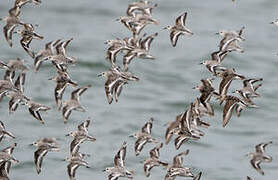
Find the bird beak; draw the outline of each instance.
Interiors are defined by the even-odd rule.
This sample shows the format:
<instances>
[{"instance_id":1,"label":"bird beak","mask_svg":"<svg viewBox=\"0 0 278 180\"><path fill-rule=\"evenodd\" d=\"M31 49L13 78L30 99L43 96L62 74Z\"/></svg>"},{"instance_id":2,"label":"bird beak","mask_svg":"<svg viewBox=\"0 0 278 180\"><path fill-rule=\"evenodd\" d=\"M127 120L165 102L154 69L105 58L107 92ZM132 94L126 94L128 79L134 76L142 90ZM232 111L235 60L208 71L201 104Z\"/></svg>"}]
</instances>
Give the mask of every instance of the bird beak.
<instances>
[{"instance_id":1,"label":"bird beak","mask_svg":"<svg viewBox=\"0 0 278 180\"><path fill-rule=\"evenodd\" d=\"M102 76L102 72L101 74L98 74L97 77L101 77Z\"/></svg>"},{"instance_id":2,"label":"bird beak","mask_svg":"<svg viewBox=\"0 0 278 180\"><path fill-rule=\"evenodd\" d=\"M105 170L105 169L101 171L103 172L107 171Z\"/></svg>"},{"instance_id":3,"label":"bird beak","mask_svg":"<svg viewBox=\"0 0 278 180\"><path fill-rule=\"evenodd\" d=\"M270 22L270 24L274 24L274 22Z\"/></svg>"},{"instance_id":4,"label":"bird beak","mask_svg":"<svg viewBox=\"0 0 278 180\"><path fill-rule=\"evenodd\" d=\"M32 144L29 144L29 146L33 146L33 142Z\"/></svg>"},{"instance_id":5,"label":"bird beak","mask_svg":"<svg viewBox=\"0 0 278 180\"><path fill-rule=\"evenodd\" d=\"M202 62L200 63L198 64L201 65L204 63Z\"/></svg>"},{"instance_id":6,"label":"bird beak","mask_svg":"<svg viewBox=\"0 0 278 180\"><path fill-rule=\"evenodd\" d=\"M134 135L130 135L127 137L134 137Z\"/></svg>"},{"instance_id":7,"label":"bird beak","mask_svg":"<svg viewBox=\"0 0 278 180\"><path fill-rule=\"evenodd\" d=\"M167 27L164 27L163 30L167 29Z\"/></svg>"},{"instance_id":8,"label":"bird beak","mask_svg":"<svg viewBox=\"0 0 278 180\"><path fill-rule=\"evenodd\" d=\"M221 33L218 32L216 33L215 34L215 35L219 35Z\"/></svg>"},{"instance_id":9,"label":"bird beak","mask_svg":"<svg viewBox=\"0 0 278 180\"><path fill-rule=\"evenodd\" d=\"M70 134L66 134L65 136L70 136Z\"/></svg>"},{"instance_id":10,"label":"bird beak","mask_svg":"<svg viewBox=\"0 0 278 180\"><path fill-rule=\"evenodd\" d=\"M120 21L119 17L118 19L117 17L116 21Z\"/></svg>"}]
</instances>

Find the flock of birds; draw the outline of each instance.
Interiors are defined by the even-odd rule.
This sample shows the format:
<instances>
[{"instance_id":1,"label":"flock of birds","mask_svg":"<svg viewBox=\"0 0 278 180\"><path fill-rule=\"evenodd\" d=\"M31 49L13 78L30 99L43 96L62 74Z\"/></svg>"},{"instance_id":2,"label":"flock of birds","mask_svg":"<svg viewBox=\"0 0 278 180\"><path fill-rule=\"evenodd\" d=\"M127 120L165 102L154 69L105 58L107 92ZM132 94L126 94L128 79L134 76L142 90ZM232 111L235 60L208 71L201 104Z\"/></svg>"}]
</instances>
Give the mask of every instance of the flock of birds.
<instances>
[{"instance_id":1,"label":"flock of birds","mask_svg":"<svg viewBox=\"0 0 278 180\"><path fill-rule=\"evenodd\" d=\"M222 38L219 44L218 50L212 53L210 59L201 62L215 78L221 78L218 90L214 89L213 82L214 78L201 79L202 84L192 87L200 92L200 96L195 99L183 113L177 115L175 121L169 122L165 134L165 144L167 145L175 134L174 146L178 150L185 142L198 140L206 134L199 128L208 128L211 124L201 120L203 116L214 117L214 108L210 101L214 98L221 106L224 102L223 113L223 127L227 126L234 111L238 117L245 108L258 108L253 99L261 96L257 91L262 85L263 78L247 77L236 73L235 69L223 66L223 61L229 53L236 51L241 53L245 51L238 45L246 39L242 36L244 27L237 31L225 30L217 32ZM17 34L21 37L20 44L30 57L34 59L34 71L38 72L42 64L49 60L57 71L57 75L49 79L57 83L54 91L54 95L58 110L61 111L65 124L73 110L85 112L85 108L80 105L80 97L91 85L80 87L77 82L73 81L68 74L68 66L76 64L77 58L70 56L66 53L66 48L74 38L70 38L65 40L59 39L48 42L42 50L35 52L29 47L33 39L41 40L45 38L34 31L38 25L22 22L20 18L21 8L29 3L40 4L41 0L16 0L13 7L9 11L9 15L0 19L6 23L3 29L4 35L9 46L12 47L12 34ZM139 81L139 78L129 71L129 64L134 58L155 60L155 58L150 52L151 43L157 37L158 33L149 35L140 33L148 24L159 25L159 21L152 17L152 11L157 5L145 0L141 0L129 4L125 15L117 19L132 33L131 37L113 39L105 42L108 46L105 58L111 63L111 69L98 75L106 78L105 87L105 92L108 103L112 104L113 100L118 101L124 85L131 81ZM0 100L6 96L10 98L9 105L9 113L14 113L20 105L25 105L33 117L43 124L44 122L40 114L41 111L49 111L50 107L31 100L31 98L24 95L24 87L26 74L29 69L24 60L18 58L7 62L0 61L0 68L5 70L4 78L0 82ZM147 143L153 143L155 147L148 152L150 157L143 162L145 176L149 177L151 168L162 165L166 170L165 180L172 180L179 176L192 178L194 180L200 180L202 173L193 174L190 167L183 166L183 158L190 153L188 149L174 156L172 164L165 161L160 160L160 150L163 146L162 142L152 137L153 117L145 123L140 131L129 136L137 139L133 148L137 157ZM89 164L84 160L90 154L84 154L79 151L81 145L86 141L93 142L97 139L90 135L88 130L91 120L87 119L78 126L77 130L66 135L74 138L70 145L69 157L64 160L68 161L67 171L70 179L74 180L77 168L81 166L90 168ZM105 168L109 180L116 180L120 177L133 178L135 171L126 169L125 162L127 144L125 140L114 158L114 166ZM30 145L38 147L34 154L34 162L37 173L41 172L43 158L49 152L59 151L59 145L56 138L45 137L38 140ZM193 35L192 31L186 27L186 18L189 13L185 12L176 18L175 24L164 28L170 30L170 42L174 48L181 35ZM20 162L13 155L13 151L17 144L15 143L0 152L0 179L8 179L11 164ZM263 176L264 172L260 166L261 162L271 162L273 158L265 153L265 147L273 142L272 141L255 145L256 152L246 154L251 157L250 164ZM4 123L0 121L0 142L4 136L15 138L13 134L5 129ZM241 88L229 93L229 88L233 80L240 80L244 84ZM63 101L63 95L67 86L75 88L72 92L71 99ZM122 65L117 64L117 57L119 53L123 53ZM271 23L278 26L278 19ZM15 30L18 26L22 29ZM248 180L252 179L247 176Z\"/></svg>"}]
</instances>

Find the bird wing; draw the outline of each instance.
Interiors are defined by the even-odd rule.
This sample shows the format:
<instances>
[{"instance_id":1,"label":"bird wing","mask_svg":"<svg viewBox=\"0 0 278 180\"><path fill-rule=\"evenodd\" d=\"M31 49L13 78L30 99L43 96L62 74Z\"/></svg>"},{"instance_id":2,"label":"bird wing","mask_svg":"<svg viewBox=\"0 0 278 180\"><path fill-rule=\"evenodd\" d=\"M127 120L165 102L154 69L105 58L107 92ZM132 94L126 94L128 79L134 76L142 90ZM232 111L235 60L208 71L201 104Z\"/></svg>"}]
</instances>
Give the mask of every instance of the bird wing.
<instances>
[{"instance_id":1,"label":"bird wing","mask_svg":"<svg viewBox=\"0 0 278 180\"><path fill-rule=\"evenodd\" d=\"M182 25L180 26L185 26L185 24L187 16L187 12L184 13L177 18L176 19L176 24L177 26Z\"/></svg>"},{"instance_id":2,"label":"bird wing","mask_svg":"<svg viewBox=\"0 0 278 180\"><path fill-rule=\"evenodd\" d=\"M34 152L34 162L36 166L37 173L39 174L41 171L41 167L43 159L43 157L47 154L48 150L49 149L43 148L39 148L38 150Z\"/></svg>"},{"instance_id":3,"label":"bird wing","mask_svg":"<svg viewBox=\"0 0 278 180\"><path fill-rule=\"evenodd\" d=\"M149 121L143 126L141 130L143 134L144 133L151 134L152 128L153 118L151 117Z\"/></svg>"},{"instance_id":4,"label":"bird wing","mask_svg":"<svg viewBox=\"0 0 278 180\"><path fill-rule=\"evenodd\" d=\"M127 146L126 142L124 141L120 149L117 153L114 158L114 165L117 166L124 167L125 165L126 150L126 146Z\"/></svg>"}]
</instances>

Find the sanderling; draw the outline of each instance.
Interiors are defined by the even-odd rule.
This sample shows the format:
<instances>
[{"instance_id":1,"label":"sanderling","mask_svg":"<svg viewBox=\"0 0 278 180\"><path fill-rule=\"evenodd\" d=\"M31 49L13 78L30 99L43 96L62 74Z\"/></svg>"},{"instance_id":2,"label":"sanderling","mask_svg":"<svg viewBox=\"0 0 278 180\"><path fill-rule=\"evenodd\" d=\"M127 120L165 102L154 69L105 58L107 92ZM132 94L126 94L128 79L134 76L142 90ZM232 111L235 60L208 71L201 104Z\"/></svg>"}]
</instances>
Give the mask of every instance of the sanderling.
<instances>
[{"instance_id":1,"label":"sanderling","mask_svg":"<svg viewBox=\"0 0 278 180\"><path fill-rule=\"evenodd\" d=\"M20 162L16 159L14 157L12 154L14 150L14 149L17 145L17 143L15 143L10 146L0 151L0 163L1 161L0 170L0 178L4 180L9 180L8 175L10 171L10 166L11 168L12 163L18 163Z\"/></svg>"},{"instance_id":2,"label":"sanderling","mask_svg":"<svg viewBox=\"0 0 278 180\"><path fill-rule=\"evenodd\" d=\"M238 47L238 42L241 42L245 40L242 36L243 31L245 28L246 27L242 27L241 29L237 31L223 30L222 30L215 34L218 34L224 37L221 41L219 47L221 51L230 51L228 52L234 51L238 51L242 53L245 51L239 46Z\"/></svg>"},{"instance_id":3,"label":"sanderling","mask_svg":"<svg viewBox=\"0 0 278 180\"><path fill-rule=\"evenodd\" d=\"M1 120L0 123L0 143L4 137L4 136L8 136L12 138L15 138L15 136L10 132L5 129L5 126L3 122Z\"/></svg>"},{"instance_id":4,"label":"sanderling","mask_svg":"<svg viewBox=\"0 0 278 180\"><path fill-rule=\"evenodd\" d=\"M261 95L256 92L256 91L261 85L262 87L262 83L258 84L259 85L254 85L254 83L263 81L263 78L249 78L251 79L247 79L243 80L243 88L238 90L239 91L242 93L243 97L247 98L254 97L258 97Z\"/></svg>"},{"instance_id":5,"label":"sanderling","mask_svg":"<svg viewBox=\"0 0 278 180\"><path fill-rule=\"evenodd\" d=\"M42 120L40 113L38 112L40 111L47 111L51 109L51 108L45 105L41 104L38 103L30 100L27 100L25 103L25 104L28 108L31 115L38 120L43 124L44 124L43 118Z\"/></svg>"},{"instance_id":6,"label":"sanderling","mask_svg":"<svg viewBox=\"0 0 278 180\"><path fill-rule=\"evenodd\" d=\"M13 91L16 92L20 90L10 81L8 80L0 80L0 102L5 95L6 97L6 95L9 91Z\"/></svg>"},{"instance_id":7,"label":"sanderling","mask_svg":"<svg viewBox=\"0 0 278 180\"><path fill-rule=\"evenodd\" d=\"M55 52L54 47L62 40L60 39L57 40L48 42L45 46L45 49L41 50L37 53L35 54L34 63L34 68L35 66L34 71L36 72L38 71L43 61L47 60L49 56L53 56Z\"/></svg>"},{"instance_id":8,"label":"sanderling","mask_svg":"<svg viewBox=\"0 0 278 180\"><path fill-rule=\"evenodd\" d=\"M88 119L78 125L78 129L77 131L73 131L66 135L66 136L70 136L74 137L74 140L71 142L70 147L70 154L73 155L77 153L79 149L79 145L85 141L89 141L93 142L96 141L96 138L93 137L88 134L88 128L90 124L90 120Z\"/></svg>"},{"instance_id":9,"label":"sanderling","mask_svg":"<svg viewBox=\"0 0 278 180\"><path fill-rule=\"evenodd\" d=\"M251 153L253 152L247 154L247 156L251 157L251 158L250 162L254 169L255 168L260 174L264 175L264 171L261 169L260 164L263 162L272 162L272 157L265 154L265 147L270 144L272 144L272 141L265 143L261 143L255 146L256 151L255 153Z\"/></svg>"},{"instance_id":10,"label":"sanderling","mask_svg":"<svg viewBox=\"0 0 278 180\"><path fill-rule=\"evenodd\" d=\"M186 156L189 152L188 148L187 150L180 153L175 156L174 156L173 160L173 164L172 165L168 165L168 168L167 173L165 177L165 180L171 180L175 179L176 176L195 177L194 176L190 170L190 168L186 167L182 167L183 161L183 156Z\"/></svg>"},{"instance_id":11,"label":"sanderling","mask_svg":"<svg viewBox=\"0 0 278 180\"><path fill-rule=\"evenodd\" d=\"M118 96L119 97L122 91L123 85L127 84L129 80L130 81L139 81L139 78L135 76L134 76L129 72L124 72L116 65L112 65L112 67L108 71L100 73L98 76L99 77L101 76L106 78L105 87L105 92L108 103L111 104L113 100L113 94L117 103L118 100Z\"/></svg>"},{"instance_id":12,"label":"sanderling","mask_svg":"<svg viewBox=\"0 0 278 180\"><path fill-rule=\"evenodd\" d=\"M55 146L49 143L39 143L37 144L33 144L38 148L34 153L34 161L37 173L39 174L41 171L41 169L43 158L49 151L53 151L56 152L60 150L58 146Z\"/></svg>"},{"instance_id":13,"label":"sanderling","mask_svg":"<svg viewBox=\"0 0 278 180\"><path fill-rule=\"evenodd\" d=\"M216 70L225 69L227 68L221 66L221 62L223 61L226 56L228 52L229 51L223 51L225 52L220 51L216 51L211 54L211 58L210 60L206 60L200 63L201 64L205 65L209 71L213 73L213 75L216 75Z\"/></svg>"},{"instance_id":14,"label":"sanderling","mask_svg":"<svg viewBox=\"0 0 278 180\"><path fill-rule=\"evenodd\" d=\"M68 45L73 39L74 38L71 38L65 41L61 42L59 42L56 46L56 54L54 55L48 56L47 60L48 59L52 61L52 62L58 70L62 71L66 71L67 69L68 64L75 64L77 60L76 59L75 57L69 56L66 53L66 48Z\"/></svg>"},{"instance_id":15,"label":"sanderling","mask_svg":"<svg viewBox=\"0 0 278 180\"><path fill-rule=\"evenodd\" d=\"M234 96L227 95L227 96L222 97L222 101L226 101L226 102L223 109L223 127L225 127L228 123L230 119L235 108L238 109L243 109L247 106L246 102L245 102L239 98ZM240 112L242 110L236 110Z\"/></svg>"},{"instance_id":16,"label":"sanderling","mask_svg":"<svg viewBox=\"0 0 278 180\"><path fill-rule=\"evenodd\" d=\"M35 5L39 5L41 2L41 0L16 0L14 4L14 6L20 7L20 8L26 4L29 3L34 3Z\"/></svg>"},{"instance_id":17,"label":"sanderling","mask_svg":"<svg viewBox=\"0 0 278 180\"><path fill-rule=\"evenodd\" d=\"M33 39L37 39L42 40L44 37L38 34L34 31L34 26L32 24L28 23L24 23L23 25L23 29L20 29L15 32L21 36L21 40L20 41L21 45L23 48L27 53L29 55L33 58L35 57L35 53L28 48L30 48L29 46Z\"/></svg>"},{"instance_id":18,"label":"sanderling","mask_svg":"<svg viewBox=\"0 0 278 180\"><path fill-rule=\"evenodd\" d=\"M136 16L137 12L140 11L144 14L146 14L150 16L152 15L152 9L158 6L156 5L158 4L150 4L150 1L142 0L138 1L140 2L134 2L128 5L128 7L126 13L129 16L134 16L132 17Z\"/></svg>"},{"instance_id":19,"label":"sanderling","mask_svg":"<svg viewBox=\"0 0 278 180\"><path fill-rule=\"evenodd\" d=\"M209 102L212 95L215 90L212 84L212 80L214 79L208 78L206 79L201 79L202 85L199 85L192 88L194 89L198 89L201 94L200 98L199 98L201 103L206 107L206 106L205 102Z\"/></svg>"},{"instance_id":20,"label":"sanderling","mask_svg":"<svg viewBox=\"0 0 278 180\"><path fill-rule=\"evenodd\" d=\"M25 64L25 60L19 58L15 59L9 60L7 64L3 62L0 61L0 67L6 70L4 77L4 80L8 80L12 82L13 82L13 78L15 77L15 73L16 71L20 71L20 73L23 79L25 79L25 74L29 69Z\"/></svg>"},{"instance_id":21,"label":"sanderling","mask_svg":"<svg viewBox=\"0 0 278 180\"><path fill-rule=\"evenodd\" d=\"M72 81L67 72L63 72L58 70L57 73L58 73L57 76L54 77L49 79L50 80L52 80L56 82L56 86L54 90L55 102L56 100L57 107L60 112L62 105L62 98L65 90L68 85L75 87L78 85L76 82Z\"/></svg>"},{"instance_id":22,"label":"sanderling","mask_svg":"<svg viewBox=\"0 0 278 180\"><path fill-rule=\"evenodd\" d=\"M173 135L174 134L178 134L178 133L180 130L180 125L181 121L180 123L181 117L180 119L181 115L179 115L177 116L175 121L169 122L167 124L168 126L165 133L165 144L167 145L170 141Z\"/></svg>"},{"instance_id":23,"label":"sanderling","mask_svg":"<svg viewBox=\"0 0 278 180\"><path fill-rule=\"evenodd\" d=\"M10 169L12 162L8 161L8 162L2 164L1 169L0 167L1 171L2 171L8 174L9 174L10 170ZM12 145L2 150L2 152L7 153L11 155L12 155L12 154L14 150L17 145L17 143L13 143Z\"/></svg>"},{"instance_id":24,"label":"sanderling","mask_svg":"<svg viewBox=\"0 0 278 180\"><path fill-rule=\"evenodd\" d=\"M175 26L168 26L163 29L168 29L170 32L170 39L173 47L175 47L177 43L178 39L180 35L186 35L188 34L193 35L193 33L187 28L186 28L185 24L186 22L187 12L184 13L177 18L176 21Z\"/></svg>"},{"instance_id":25,"label":"sanderling","mask_svg":"<svg viewBox=\"0 0 278 180\"><path fill-rule=\"evenodd\" d=\"M137 139L134 147L136 156L138 156L142 150L144 146L146 143L151 142L157 143L158 141L155 139L151 137L151 133L152 129L153 118L150 118L145 124L142 128L141 131L135 133L129 136L131 137L135 137Z\"/></svg>"},{"instance_id":26,"label":"sanderling","mask_svg":"<svg viewBox=\"0 0 278 180\"><path fill-rule=\"evenodd\" d=\"M8 91L6 95L10 98L9 105L9 113L15 112L17 108L19 103L24 102L25 104L27 100L28 102L30 99L24 95L24 89L25 77L25 73L20 73L22 74L19 74L17 79L16 80L14 84L18 91Z\"/></svg>"},{"instance_id":27,"label":"sanderling","mask_svg":"<svg viewBox=\"0 0 278 180\"><path fill-rule=\"evenodd\" d=\"M118 53L124 50L131 50L131 49L127 43L123 40L120 40L116 42L114 41L115 42L110 42L111 46L107 49L106 58L107 59L109 60L111 64L115 64L116 60L116 57L117 53Z\"/></svg>"},{"instance_id":28,"label":"sanderling","mask_svg":"<svg viewBox=\"0 0 278 180\"><path fill-rule=\"evenodd\" d=\"M80 166L85 166L86 168L90 168L87 162L84 160L85 154L79 152L79 147L78 145L78 150L73 154L71 154L69 158L66 159L69 163L67 167L67 172L70 178L70 180L75 180L75 176L77 168Z\"/></svg>"},{"instance_id":29,"label":"sanderling","mask_svg":"<svg viewBox=\"0 0 278 180\"><path fill-rule=\"evenodd\" d=\"M66 101L62 104L64 104L62 111L62 114L64 122L65 123L66 123L73 109L74 110L82 112L83 112L87 111L81 106L80 101L80 97L87 89L91 87L91 85L87 85L79 88L73 91L72 91L71 95L71 99Z\"/></svg>"},{"instance_id":30,"label":"sanderling","mask_svg":"<svg viewBox=\"0 0 278 180\"><path fill-rule=\"evenodd\" d=\"M144 39L140 40L137 46L131 50L129 50L123 58L123 63L124 71L128 71L128 66L133 58L138 57L138 58L147 59L154 59L156 58L152 55L151 55L149 51L150 51L151 44L154 39L158 34L159 33L155 33L149 36Z\"/></svg>"},{"instance_id":31,"label":"sanderling","mask_svg":"<svg viewBox=\"0 0 278 180\"><path fill-rule=\"evenodd\" d=\"M130 179L133 179L134 171L130 170L127 170L125 166L126 148L127 145L125 141L124 141L120 149L117 153L114 158L114 167L108 167L103 170L103 171L107 171L105 172L109 173L108 179L111 180L115 180L119 178L120 177L126 177Z\"/></svg>"},{"instance_id":32,"label":"sanderling","mask_svg":"<svg viewBox=\"0 0 278 180\"><path fill-rule=\"evenodd\" d=\"M241 80L245 79L245 77L241 75L235 73L235 69L226 69L224 70L220 71L222 72L218 72L217 71L216 76L223 78L222 79L219 85L219 94L217 95L222 96L223 96L227 94L228 89L232 81L232 80L236 79L240 79Z\"/></svg>"},{"instance_id":33,"label":"sanderling","mask_svg":"<svg viewBox=\"0 0 278 180\"><path fill-rule=\"evenodd\" d=\"M20 8L16 6L9 10L9 16L6 16L2 18L0 18L0 22L1 20L6 22L6 24L3 29L4 34L7 42L8 42L9 46L12 47L12 38L13 30L19 25L23 25L24 23L19 20L20 10Z\"/></svg>"},{"instance_id":34,"label":"sanderling","mask_svg":"<svg viewBox=\"0 0 278 180\"><path fill-rule=\"evenodd\" d=\"M153 167L162 165L164 166L168 166L168 163L166 162L160 161L159 158L160 155L159 150L163 147L163 143L160 143L159 145L150 150L149 155L150 153L150 157L148 159L144 160L144 170L146 177L149 177L150 175L150 171Z\"/></svg>"}]
</instances>

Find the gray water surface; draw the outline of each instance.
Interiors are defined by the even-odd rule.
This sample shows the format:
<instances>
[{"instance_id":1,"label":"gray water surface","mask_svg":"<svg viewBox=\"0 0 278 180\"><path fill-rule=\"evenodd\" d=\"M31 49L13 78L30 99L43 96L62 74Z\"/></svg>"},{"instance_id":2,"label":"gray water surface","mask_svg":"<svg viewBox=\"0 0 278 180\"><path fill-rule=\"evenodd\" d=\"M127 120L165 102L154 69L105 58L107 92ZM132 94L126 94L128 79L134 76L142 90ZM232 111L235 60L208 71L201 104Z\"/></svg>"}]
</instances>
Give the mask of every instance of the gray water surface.
<instances>
[{"instance_id":1,"label":"gray water surface","mask_svg":"<svg viewBox=\"0 0 278 180\"><path fill-rule=\"evenodd\" d=\"M87 109L87 113L73 112L67 124L63 123L61 112L57 112L53 94L55 83L46 80L56 74L55 69L49 64L45 63L37 74L30 70L27 75L25 91L27 96L38 102L48 105L53 108L48 113L41 113L46 124L42 125L30 115L27 108L22 106L13 114L9 115L8 110L8 97L1 102L0 107L1 120L6 124L7 129L15 134L18 145L13 155L21 162L11 168L10 178L16 180L31 180L36 179L45 180L68 179L66 168L67 164L63 159L67 157L69 152L69 145L72 139L64 136L69 132L76 129L77 125L88 117L92 118L92 123L88 131L98 139L95 143L85 142L81 147L81 151L92 155L87 159L92 169L79 168L76 175L77 179L107 179L107 174L101 171L106 167L113 165L113 158L125 139L128 143L128 149L125 166L136 171L135 179L147 179L144 174L142 161L148 157L148 150L152 148L150 144L146 145L139 157L136 157L133 148L135 140L127 138L130 134L141 129L143 125L150 117L154 117L153 136L164 141L165 123L174 120L176 115L184 111L187 106L200 94L191 88L198 84L201 78L211 77L210 73L202 66L198 65L201 61L210 57L210 53L216 50L220 39L215 33L222 29L239 29L245 25L244 36L247 40L241 44L246 52L242 54L234 52L229 54L224 61L225 66L235 68L237 72L248 77L264 77L264 84L259 91L262 97L255 100L260 109L246 109L240 118L233 117L226 128L222 128L222 108L217 105L215 100L216 115L212 118L205 118L212 126L208 129L203 130L207 133L201 140L184 144L177 152L172 142L161 150L161 160L172 162L172 157L179 152L189 148L191 153L185 159L184 165L192 166L195 173L203 170L203 180L245 180L247 175L252 177L256 180L273 180L278 178L278 133L277 110L278 74L277 70L278 34L278 27L268 24L277 17L278 1L272 0L237 0L236 4L228 0L212 0L208 1L198 0L157 0L158 6L153 12L153 17L161 21L159 26L149 26L144 30L149 34L158 32L159 34L152 44L151 51L157 60L153 61L137 59L132 62L130 66L131 71L140 78L140 82L131 82L125 86L118 103L108 104L105 97L104 88L105 79L97 78L97 74L109 68L109 63L105 59L106 48L104 41L108 39L122 38L131 35L122 24L114 20L124 15L128 4L133 1L117 0L107 0L103 1L89 0L76 1L72 0L44 0L40 6L27 5L22 10L22 21L41 25L35 30L46 38L42 41L33 40L31 47L36 50L43 48L45 43L60 38L74 38L68 49L69 54L78 58L78 64L69 70L71 77L81 85L92 84L93 87L83 94L81 98L82 105ZM62 147L59 153L49 152L43 162L41 175L36 175L33 159L34 148L27 145L41 137L57 137ZM276 143L266 148L268 153L275 159L271 163L261 164L266 176L262 176L252 168L245 154L255 150L254 146L258 143L272 140ZM169 24L173 24L176 17L185 11L188 11L187 22L188 26L195 34L190 37L180 37L176 48L171 47L168 32L161 29ZM19 57L25 59L32 68L33 61L20 46L18 36L14 35L14 47L10 49L1 32L0 41L0 59L5 61ZM163 179L167 171L161 167L152 169L150 179ZM8 9L12 7L13 1L2 1L0 3L0 17L7 15ZM13 142L6 138L1 143L0 148L4 148ZM241 82L232 82L231 91L241 86ZM69 98L72 88L67 88L64 99ZM220 82L216 80L215 87ZM4 72L0 71L1 78ZM122 59L119 55L118 62Z\"/></svg>"}]
</instances>

